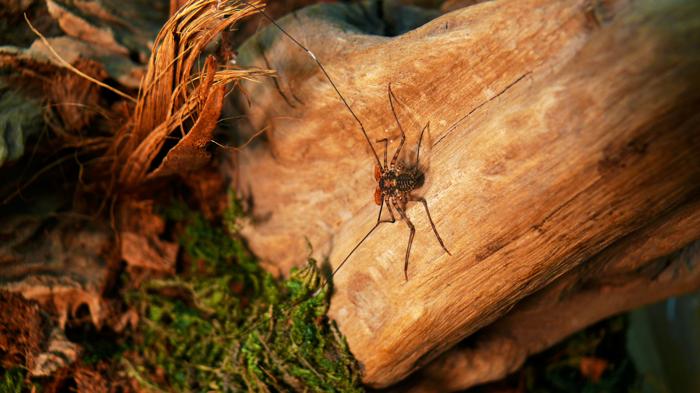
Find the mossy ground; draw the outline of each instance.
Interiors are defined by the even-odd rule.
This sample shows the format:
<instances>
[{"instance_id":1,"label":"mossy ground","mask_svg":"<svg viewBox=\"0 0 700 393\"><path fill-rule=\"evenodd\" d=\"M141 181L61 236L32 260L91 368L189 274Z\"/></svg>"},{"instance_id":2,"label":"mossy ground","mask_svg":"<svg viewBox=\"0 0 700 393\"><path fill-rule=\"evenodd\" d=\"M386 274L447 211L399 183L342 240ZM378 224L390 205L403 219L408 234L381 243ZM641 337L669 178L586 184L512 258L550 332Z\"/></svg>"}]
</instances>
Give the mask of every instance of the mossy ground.
<instances>
[{"instance_id":1,"label":"mossy ground","mask_svg":"<svg viewBox=\"0 0 700 393\"><path fill-rule=\"evenodd\" d=\"M325 316L329 302L327 288L313 296L321 280L315 263L312 259L304 269L293 271L287 280L278 280L262 269L236 233L236 220L241 212L233 199L221 225L212 225L200 215L179 207L167 209L166 214L170 219L185 225L180 240L189 262L185 272L172 279L150 281L128 296L128 301L141 314L140 331L136 337L134 351L139 355L128 366L132 376L153 390L174 391L293 391L344 392L361 391L358 367L336 327Z\"/></svg>"},{"instance_id":2,"label":"mossy ground","mask_svg":"<svg viewBox=\"0 0 700 393\"><path fill-rule=\"evenodd\" d=\"M25 387L25 371L20 368L14 368L5 371L2 373L2 377L0 379L0 392L7 393L19 393L24 391Z\"/></svg>"}]
</instances>

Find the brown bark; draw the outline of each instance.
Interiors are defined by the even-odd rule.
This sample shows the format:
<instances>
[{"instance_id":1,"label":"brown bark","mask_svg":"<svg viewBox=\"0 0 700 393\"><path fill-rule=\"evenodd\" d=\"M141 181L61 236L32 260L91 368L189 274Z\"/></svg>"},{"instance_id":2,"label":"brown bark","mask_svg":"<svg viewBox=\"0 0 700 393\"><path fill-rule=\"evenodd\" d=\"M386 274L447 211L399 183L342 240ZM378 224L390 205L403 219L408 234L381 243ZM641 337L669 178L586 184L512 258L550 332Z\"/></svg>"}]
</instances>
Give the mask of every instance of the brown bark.
<instances>
[{"instance_id":1,"label":"brown bark","mask_svg":"<svg viewBox=\"0 0 700 393\"><path fill-rule=\"evenodd\" d=\"M469 336L502 317L507 329L510 310L530 294L589 275L584 268L593 257L643 262L621 241L686 205L697 199L700 188L700 112L700 55L695 47L700 17L700 6L693 2L548 0L502 1L483 3L447 14L407 34L392 38L365 35L354 29L342 29L324 16L289 18L285 25L290 33L315 52L362 121L372 140L396 133L386 93L388 83L421 125L431 123L432 151L426 196L433 219L453 256L446 255L436 243L420 204L407 210L418 231L413 246L407 283L403 278L403 255L409 232L403 223L382 226L362 245L334 280L335 291L330 311L364 369L364 381L373 386L386 386L403 378ZM335 267L376 221L377 207L373 205L372 155L356 123L310 60L279 33L264 31L261 45L240 56L281 72L277 82L248 86L251 121L255 127L269 126L268 143L241 153L239 170L243 186L249 188L257 217L245 230L254 252L286 269L303 261L307 253L306 240ZM601 288L571 296L571 302L552 303L525 317L513 310L515 321L538 327L548 307L564 312L583 302L600 304L578 323L548 332L537 346L515 348L516 362L472 380L483 381L511 370L528 354L595 320L638 304L633 298L655 284L631 274L623 279L622 301L613 301ZM612 261L594 272L595 283L647 265ZM699 287L695 272L687 279L660 289L640 303ZM663 252L673 252L698 236L681 228L682 236L668 236ZM506 350L487 348L484 353L504 354Z\"/></svg>"}]
</instances>

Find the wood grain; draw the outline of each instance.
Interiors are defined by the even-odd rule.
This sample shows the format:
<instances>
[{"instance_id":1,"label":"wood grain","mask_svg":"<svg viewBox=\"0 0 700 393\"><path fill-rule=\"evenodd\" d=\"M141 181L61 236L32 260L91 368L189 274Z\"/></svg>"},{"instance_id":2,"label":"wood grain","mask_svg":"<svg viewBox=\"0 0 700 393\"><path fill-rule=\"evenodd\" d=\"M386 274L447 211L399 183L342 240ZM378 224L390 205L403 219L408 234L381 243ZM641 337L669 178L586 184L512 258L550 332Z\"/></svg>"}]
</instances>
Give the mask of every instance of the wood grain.
<instances>
[{"instance_id":1,"label":"wood grain","mask_svg":"<svg viewBox=\"0 0 700 393\"><path fill-rule=\"evenodd\" d=\"M700 191L700 112L700 57L691 39L699 36L700 7L692 2L503 0L482 3L446 14L412 31L393 38L364 34L359 27L335 24L332 19L356 15L335 6L327 13L307 12L285 20L285 27L318 56L365 126L372 140L396 133L386 94L387 84L423 124L430 122L433 143L426 195L433 218L452 255L445 254L434 239L421 206L409 208L408 213L418 229L405 283L402 268L408 229L403 223L379 227L334 279L335 292L330 311L364 369L364 382L375 387L387 386L403 378L471 334L503 316L522 299L553 282L615 242L697 196ZM241 51L241 59L280 71L276 83L247 85L250 119L255 128L269 127L268 141L240 154L241 183L254 200L255 217L244 231L254 252L285 270L305 260L307 238L316 254L336 266L375 222L378 208L373 204L372 155L356 123L311 61L275 31L263 32L259 45Z\"/></svg>"},{"instance_id":2,"label":"wood grain","mask_svg":"<svg viewBox=\"0 0 700 393\"><path fill-rule=\"evenodd\" d=\"M619 240L600 253L573 269L551 284L522 300L506 315L447 351L391 391L418 393L460 391L478 384L498 380L517 370L528 356L548 348L577 331L612 315L669 297L700 289L700 239L700 212L700 199L672 212ZM679 251L678 244L686 244Z\"/></svg>"}]
</instances>

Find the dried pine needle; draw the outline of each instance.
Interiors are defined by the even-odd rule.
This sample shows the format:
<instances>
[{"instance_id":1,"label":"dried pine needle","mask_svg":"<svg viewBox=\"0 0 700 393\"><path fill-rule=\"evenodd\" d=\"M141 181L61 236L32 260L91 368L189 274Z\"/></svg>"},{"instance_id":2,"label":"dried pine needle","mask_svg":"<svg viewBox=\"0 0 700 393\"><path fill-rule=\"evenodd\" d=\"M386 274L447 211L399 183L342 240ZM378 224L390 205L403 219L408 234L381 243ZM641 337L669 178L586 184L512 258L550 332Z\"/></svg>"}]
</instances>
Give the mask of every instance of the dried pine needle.
<instances>
[{"instance_id":1,"label":"dried pine needle","mask_svg":"<svg viewBox=\"0 0 700 393\"><path fill-rule=\"evenodd\" d=\"M87 80L116 94L132 102L137 103L136 99L118 89L104 83L84 73L69 63L62 57L57 52L49 42L31 23L25 12L24 19L30 28L42 41L52 54L61 64L72 72Z\"/></svg>"}]
</instances>

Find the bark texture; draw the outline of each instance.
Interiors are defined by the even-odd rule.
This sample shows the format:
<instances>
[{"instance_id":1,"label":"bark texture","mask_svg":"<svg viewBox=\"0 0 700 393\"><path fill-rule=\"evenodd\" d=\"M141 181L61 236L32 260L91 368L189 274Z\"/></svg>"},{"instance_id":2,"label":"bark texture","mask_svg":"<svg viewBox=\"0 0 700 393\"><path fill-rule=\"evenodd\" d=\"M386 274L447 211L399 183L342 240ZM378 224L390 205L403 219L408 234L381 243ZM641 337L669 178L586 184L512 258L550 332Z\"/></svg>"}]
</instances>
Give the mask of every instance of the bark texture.
<instances>
[{"instance_id":1,"label":"bark texture","mask_svg":"<svg viewBox=\"0 0 700 393\"><path fill-rule=\"evenodd\" d=\"M315 53L363 124L371 140L392 136L391 153L396 148L397 127L386 96L388 83L402 103L398 116L408 133L430 123L430 165L424 190L434 222L453 256L445 254L435 240L421 204L409 205L408 214L417 229L405 282L402 269L409 229L401 222L379 226L335 277L331 313L364 368L364 381L377 388L395 383L473 334L477 345L468 352L456 348L442 357L443 365L457 358L470 367L481 359L488 365L466 373L454 389L500 377L517 368L526 355L543 349L565 336L608 315L699 287L697 268L660 268L659 260L687 246L691 262L697 261L698 218L700 185L700 52L700 4L693 1L502 0L482 3L448 13L404 34L391 38L375 35L401 31L408 26L379 20L353 6L332 5L310 9L281 21L289 33ZM373 155L358 125L311 59L276 29L268 29L241 49L240 62L275 68L280 75L268 83L247 85L248 111L254 129L267 128L267 140L239 154L240 183L252 198L254 218L244 230L254 251L284 271L306 259L309 242L316 254L335 268L375 223L378 208L374 204ZM404 10L414 23L427 15ZM680 277L658 281L660 276L672 271ZM583 304L592 305L576 319Z\"/></svg>"}]
</instances>

